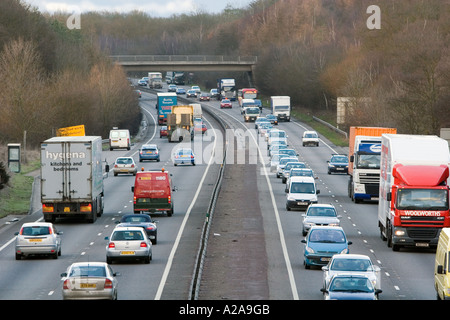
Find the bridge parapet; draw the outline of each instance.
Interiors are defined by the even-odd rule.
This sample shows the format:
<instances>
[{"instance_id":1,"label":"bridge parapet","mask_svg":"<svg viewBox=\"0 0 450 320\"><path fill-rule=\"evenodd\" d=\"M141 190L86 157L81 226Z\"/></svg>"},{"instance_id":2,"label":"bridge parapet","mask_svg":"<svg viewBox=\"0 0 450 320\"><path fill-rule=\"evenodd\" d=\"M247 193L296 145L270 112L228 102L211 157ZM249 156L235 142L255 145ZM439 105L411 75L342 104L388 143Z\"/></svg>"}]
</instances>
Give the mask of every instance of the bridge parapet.
<instances>
[{"instance_id":1,"label":"bridge parapet","mask_svg":"<svg viewBox=\"0 0 450 320\"><path fill-rule=\"evenodd\" d=\"M149 62L208 62L221 63L219 62L229 63L229 62L241 64L257 64L257 56L235 56L213 55L113 55L109 57L114 61L119 62L140 62L144 63Z\"/></svg>"}]
</instances>

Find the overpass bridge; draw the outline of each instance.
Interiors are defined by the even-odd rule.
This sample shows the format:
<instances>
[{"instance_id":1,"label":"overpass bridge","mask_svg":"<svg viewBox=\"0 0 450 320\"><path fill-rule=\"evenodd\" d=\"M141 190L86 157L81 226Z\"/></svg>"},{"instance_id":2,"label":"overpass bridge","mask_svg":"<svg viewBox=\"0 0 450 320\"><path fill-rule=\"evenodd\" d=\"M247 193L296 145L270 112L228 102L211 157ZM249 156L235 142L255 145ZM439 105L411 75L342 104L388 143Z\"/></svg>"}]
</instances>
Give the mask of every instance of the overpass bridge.
<instances>
[{"instance_id":1,"label":"overpass bridge","mask_svg":"<svg viewBox=\"0 0 450 320\"><path fill-rule=\"evenodd\" d=\"M211 55L115 55L109 57L115 62L123 66L126 71L157 71L161 72L168 71L183 71L187 72L202 71L236 71L252 73L257 62L257 56L233 56Z\"/></svg>"}]
</instances>

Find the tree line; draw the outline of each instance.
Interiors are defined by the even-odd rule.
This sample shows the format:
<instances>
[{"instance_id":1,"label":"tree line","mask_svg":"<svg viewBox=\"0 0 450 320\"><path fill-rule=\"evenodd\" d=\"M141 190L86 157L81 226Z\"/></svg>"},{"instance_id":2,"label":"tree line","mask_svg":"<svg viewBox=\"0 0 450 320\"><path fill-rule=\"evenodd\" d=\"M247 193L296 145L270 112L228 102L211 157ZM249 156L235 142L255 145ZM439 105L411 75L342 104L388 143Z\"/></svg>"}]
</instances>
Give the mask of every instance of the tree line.
<instances>
[{"instance_id":1,"label":"tree line","mask_svg":"<svg viewBox=\"0 0 450 320\"><path fill-rule=\"evenodd\" d=\"M92 45L109 54L192 54L257 55L259 60L255 70L256 87L266 95L290 95L295 108L305 109L312 113L328 112L335 113L337 97L357 97L370 98L371 103L359 106L348 113L346 126L353 125L394 126L399 132L418 134L438 134L441 127L450 126L450 116L448 112L450 64L449 58L450 10L449 0L413 0L403 1L381 0L256 0L244 8L238 9L229 5L221 13L211 14L200 10L167 18L160 18L138 11L122 14L111 12L93 12L81 15L81 32ZM373 30L367 27L367 7L377 5L381 12L381 28ZM202 81L213 87L216 75L202 74ZM234 75L241 86L246 86L246 76ZM59 18L62 22L68 15L60 14Z\"/></svg>"},{"instance_id":2,"label":"tree line","mask_svg":"<svg viewBox=\"0 0 450 320\"><path fill-rule=\"evenodd\" d=\"M109 130L114 126L129 128L132 132L136 132L141 118L137 96L130 86L125 74L119 66L114 65L98 47L91 44L79 30L69 30L66 25L57 19L43 15L35 9L17 0L1 0L0 8L0 143L21 142L26 139L27 146L37 146L42 141L53 136L58 128L85 124L86 135L98 135L108 137Z\"/></svg>"}]
</instances>

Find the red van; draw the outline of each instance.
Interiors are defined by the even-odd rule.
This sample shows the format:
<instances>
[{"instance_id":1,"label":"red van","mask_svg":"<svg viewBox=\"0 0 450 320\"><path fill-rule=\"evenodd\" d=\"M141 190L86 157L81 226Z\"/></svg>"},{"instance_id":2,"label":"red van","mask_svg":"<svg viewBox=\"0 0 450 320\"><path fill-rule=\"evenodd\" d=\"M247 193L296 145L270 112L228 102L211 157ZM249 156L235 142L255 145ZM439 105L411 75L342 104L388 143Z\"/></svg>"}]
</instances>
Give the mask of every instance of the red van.
<instances>
[{"instance_id":1,"label":"red van","mask_svg":"<svg viewBox=\"0 0 450 320\"><path fill-rule=\"evenodd\" d=\"M168 216L172 216L173 212L172 191L174 191L171 179L171 175L163 169L159 171L143 171L137 172L135 179L135 184L132 190L134 193L133 205L134 213L147 212L155 213L156 212L166 212Z\"/></svg>"}]
</instances>

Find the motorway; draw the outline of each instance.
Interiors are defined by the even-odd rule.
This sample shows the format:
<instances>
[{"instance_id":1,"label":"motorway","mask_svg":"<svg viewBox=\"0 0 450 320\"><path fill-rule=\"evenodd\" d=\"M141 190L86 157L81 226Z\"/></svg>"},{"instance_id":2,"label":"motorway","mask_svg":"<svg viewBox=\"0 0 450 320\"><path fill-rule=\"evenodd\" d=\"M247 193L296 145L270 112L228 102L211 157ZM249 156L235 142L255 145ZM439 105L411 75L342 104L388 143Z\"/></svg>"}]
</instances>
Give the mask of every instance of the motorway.
<instances>
[{"instance_id":1,"label":"motorway","mask_svg":"<svg viewBox=\"0 0 450 320\"><path fill-rule=\"evenodd\" d=\"M204 138L197 137L194 150L198 158L196 166L173 166L169 156L178 145L159 137L159 129L155 122L155 95L143 91L140 104L148 122L148 127L141 141L130 150L105 151L103 156L110 165L117 156L130 155L137 159L138 146L144 142L157 143L161 150L161 162L138 163L146 169L159 169L163 167L171 172L177 189L174 195L175 211L173 217L155 216L158 227L158 244L153 246L153 260L149 265L138 263L114 263L112 269L122 274L119 278L119 300L188 300L192 275L206 213L220 168L223 131L213 117L204 112L208 132ZM244 123L237 102L233 102L233 108L220 110L218 100L202 103L204 109L211 110L229 125L226 135L229 147L226 168L233 166L245 167L254 173L241 176L252 180L232 182L252 189L253 198L246 199L246 192L232 195L255 205L257 218L261 221L265 254L260 257L238 257L244 259L256 259L268 270L263 274L269 291L257 299L290 300L321 300L322 272L320 268L305 269L303 265L303 248L301 230L301 211L286 211L284 185L266 166L268 159L264 142L257 137L253 123ZM319 147L301 147L302 131L309 129L299 121L291 121L277 126L287 132L289 145L298 151L301 159L318 175L319 203L332 203L342 217L341 224L352 244L349 252L369 255L374 263L382 268L382 300L430 300L436 297L433 284L434 250L403 249L396 253L381 240L377 222L377 203L354 204L347 195L348 175L327 174L327 161L334 152L343 153L344 149L334 147L322 136ZM114 178L111 171L105 181L105 213L93 224L77 221L59 220L56 227L63 232L62 256L56 260L38 257L19 261L14 260L14 232L19 230L21 223L41 219L43 213L38 210L16 222L0 225L0 300L58 300L62 299L60 274L72 263L78 261L105 261L105 236L109 236L121 215L132 213L132 194L133 176L120 175ZM237 276L236 282L230 277L230 285L221 287L219 281L213 289L202 283L199 299L255 299L223 290L232 286L237 293L241 287L250 286ZM214 265L214 254L207 254L204 279L214 278L214 272L228 267ZM211 250L233 230L214 229L214 217L211 232ZM226 208L244 216L246 211L231 204ZM237 231L243 227L232 222L228 224ZM223 188L223 197L232 190ZM215 157L210 158L213 149Z\"/></svg>"}]
</instances>

